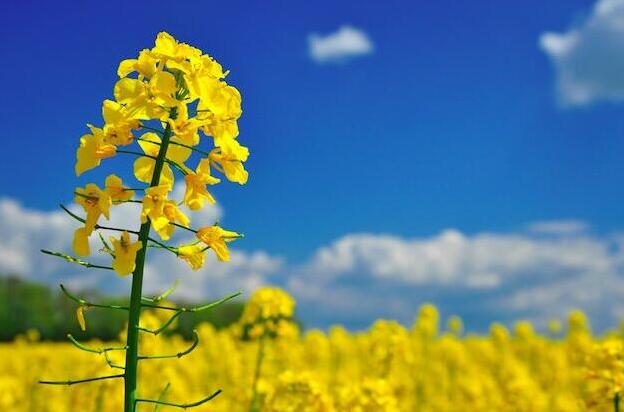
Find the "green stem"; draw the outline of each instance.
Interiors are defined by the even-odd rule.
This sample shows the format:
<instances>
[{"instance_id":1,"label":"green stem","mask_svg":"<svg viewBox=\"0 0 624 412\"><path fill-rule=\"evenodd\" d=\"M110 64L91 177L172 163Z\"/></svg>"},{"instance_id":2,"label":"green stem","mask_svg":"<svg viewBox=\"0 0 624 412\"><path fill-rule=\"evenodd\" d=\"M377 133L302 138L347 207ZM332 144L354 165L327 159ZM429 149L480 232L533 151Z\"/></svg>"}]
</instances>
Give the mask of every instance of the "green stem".
<instances>
[{"instance_id":1,"label":"green stem","mask_svg":"<svg viewBox=\"0 0 624 412\"><path fill-rule=\"evenodd\" d=\"M615 412L619 412L620 410L620 394L619 392L615 394L614 401L614 410Z\"/></svg>"},{"instance_id":2,"label":"green stem","mask_svg":"<svg viewBox=\"0 0 624 412\"><path fill-rule=\"evenodd\" d=\"M39 384L58 385L71 385L90 382L109 379L125 377L122 373L117 375L113 375L96 377L78 380L56 381L39 380Z\"/></svg>"},{"instance_id":3,"label":"green stem","mask_svg":"<svg viewBox=\"0 0 624 412\"><path fill-rule=\"evenodd\" d=\"M139 237L142 247L138 252L136 257L135 268L133 274L128 324L127 343L127 347L124 378L125 382L124 403L124 412L135 412L138 397L137 392L138 365L139 321L141 309L141 299L143 283L143 274L148 241L151 224L149 219L140 226ZM155 165L150 187L159 186L160 177L166 158L166 154L172 133L170 125L168 124L163 134L162 141ZM176 108L171 110L171 117L176 118Z\"/></svg>"},{"instance_id":4,"label":"green stem","mask_svg":"<svg viewBox=\"0 0 624 412\"><path fill-rule=\"evenodd\" d=\"M136 399L136 403L140 402L156 404L161 405L174 407L182 409L186 409L191 408L202 405L202 404L207 402L211 400L221 393L220 389L211 395L203 399L196 402L183 404L168 402L163 401L159 400L143 399Z\"/></svg>"},{"instance_id":5,"label":"green stem","mask_svg":"<svg viewBox=\"0 0 624 412\"><path fill-rule=\"evenodd\" d=\"M254 379L252 385L252 397L250 407L250 412L255 412L259 410L257 403L258 403L258 384L261 374L261 369L264 357L265 351L265 334L263 333L259 340L254 375Z\"/></svg>"}]
</instances>

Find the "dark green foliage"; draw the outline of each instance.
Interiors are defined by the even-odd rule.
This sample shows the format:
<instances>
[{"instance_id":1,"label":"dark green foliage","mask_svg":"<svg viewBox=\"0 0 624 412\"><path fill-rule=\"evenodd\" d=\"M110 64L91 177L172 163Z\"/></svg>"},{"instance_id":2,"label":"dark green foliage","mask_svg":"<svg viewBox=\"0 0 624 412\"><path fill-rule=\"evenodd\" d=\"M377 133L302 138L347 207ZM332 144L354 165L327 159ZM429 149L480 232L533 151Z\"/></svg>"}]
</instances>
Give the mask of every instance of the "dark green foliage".
<instances>
[{"instance_id":1,"label":"dark green foliage","mask_svg":"<svg viewBox=\"0 0 624 412\"><path fill-rule=\"evenodd\" d=\"M0 341L9 341L31 329L36 329L44 340L65 341L68 332L79 340L95 338L103 340L116 340L127 322L127 311L90 308L85 313L87 328L86 332L81 331L76 320L76 303L71 301L59 291L44 285L24 280L17 277L0 277ZM217 328L225 327L238 320L242 311L243 301L228 302L205 312L183 314L179 319L176 328L171 332L180 334L187 338L192 338L192 331L199 322L210 322ZM93 292L83 291L78 295L91 301L104 304L127 305L127 300L104 296ZM173 302L176 304L190 306L201 302Z\"/></svg>"}]
</instances>

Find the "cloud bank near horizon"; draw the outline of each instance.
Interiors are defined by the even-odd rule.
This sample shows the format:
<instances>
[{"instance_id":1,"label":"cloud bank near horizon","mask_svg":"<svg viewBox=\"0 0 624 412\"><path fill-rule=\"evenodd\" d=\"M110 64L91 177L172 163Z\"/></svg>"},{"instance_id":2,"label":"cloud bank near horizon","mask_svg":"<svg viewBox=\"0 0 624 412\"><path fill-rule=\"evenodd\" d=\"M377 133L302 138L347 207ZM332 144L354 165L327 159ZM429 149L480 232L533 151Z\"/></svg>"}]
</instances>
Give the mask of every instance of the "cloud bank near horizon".
<instances>
[{"instance_id":1,"label":"cloud bank near horizon","mask_svg":"<svg viewBox=\"0 0 624 412\"><path fill-rule=\"evenodd\" d=\"M392 318L410 324L421 303L432 302L439 306L444 315L458 314L466 319L469 328L483 331L491 321L510 322L519 319L529 319L541 324L554 317L562 318L570 310L580 308L588 312L600 328L614 326L624 311L624 280L624 233L596 236L586 222L575 220L533 222L520 231L506 233L484 232L468 235L456 229L445 230L433 236L409 238L387 234L362 233L346 235L318 248L302 262L294 262L261 250L248 252L233 248L232 261L223 265L210 254L205 269L194 272L170 254L152 253L146 268L146 293L156 293L166 288L178 277L181 281L175 297L193 300L212 299L240 289L248 293L263 284L275 284L286 288L298 299L300 316L307 326L322 327L339 322L353 328L365 327L378 317ZM3 197L0 201L0 274L13 274L52 285L62 281L75 288L95 288L111 293L127 293L130 277L121 278L109 272L87 270L41 254L40 248L69 251L75 223L62 212L29 209L14 200ZM123 226L135 222L139 212L137 205L129 204L113 209L112 224ZM223 215L219 208L206 208L194 221L211 223ZM95 254L93 262L105 262L107 258ZM173 242L185 240L180 232ZM99 247L94 236L93 251Z\"/></svg>"}]
</instances>

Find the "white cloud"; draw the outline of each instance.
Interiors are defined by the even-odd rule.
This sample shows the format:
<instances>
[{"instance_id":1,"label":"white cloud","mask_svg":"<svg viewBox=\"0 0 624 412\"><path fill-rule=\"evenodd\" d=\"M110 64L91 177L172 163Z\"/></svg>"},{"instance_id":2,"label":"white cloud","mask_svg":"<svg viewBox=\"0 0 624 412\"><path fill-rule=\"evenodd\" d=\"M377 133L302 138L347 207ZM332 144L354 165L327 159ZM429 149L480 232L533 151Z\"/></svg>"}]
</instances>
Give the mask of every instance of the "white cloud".
<instances>
[{"instance_id":1,"label":"white cloud","mask_svg":"<svg viewBox=\"0 0 624 412\"><path fill-rule=\"evenodd\" d=\"M12 199L0 198L0 274L13 274L53 285L62 282L78 289L102 289L110 293L126 293L129 289L131 277L121 278L107 271L86 269L40 253L40 248L71 253L72 234L80 224L61 211L43 211L26 208ZM148 259L145 272L146 283L145 288L146 293L160 293L179 278L181 282L175 296L195 300L218 297L243 289L246 293L267 282L267 278L281 267L282 260L259 250L251 253L238 251L234 248L231 254L231 261L226 264L217 261L212 254L208 254L206 265L202 270L194 272L184 263L177 260L175 256L159 250L153 250ZM114 207L111 211L111 221L101 219L100 224L115 227L123 227L137 230L139 225L140 205L131 203ZM221 208L208 206L201 211L188 213L197 226L212 224L222 216ZM103 246L95 235L90 239L92 255L84 260L99 264L110 264L110 257L96 252ZM188 233L178 228L170 243L175 244L188 239ZM102 231L105 238L111 235L118 236L118 232ZM85 214L76 206L71 209L79 215Z\"/></svg>"},{"instance_id":2,"label":"white cloud","mask_svg":"<svg viewBox=\"0 0 624 412\"><path fill-rule=\"evenodd\" d=\"M367 34L363 31L348 25L344 25L338 30L325 36L313 33L308 36L308 42L309 54L312 59L318 63L342 62L354 57L373 53L374 47Z\"/></svg>"},{"instance_id":3,"label":"white cloud","mask_svg":"<svg viewBox=\"0 0 624 412\"><path fill-rule=\"evenodd\" d=\"M147 294L159 293L179 278L181 282L174 297L196 300L212 299L241 289L247 294L260 285L270 283L286 286L298 299L302 318L307 325L320 326L340 322L352 327L366 326L378 317L394 318L409 324L420 304L430 301L439 305L444 314L458 313L472 319L471 327L485 327L488 322L524 318L543 320L555 316L562 316L572 308L582 308L600 322L599 327L613 326L624 313L624 284L624 234L599 236L587 231L588 225L577 220L536 222L527 226L531 230L507 233L484 232L468 235L452 228L433 236L414 238L366 233L347 235L319 248L303 263L293 263L262 251L244 252L233 248L231 262L223 265L209 253L205 268L195 273L173 256L162 251L151 251L145 273L145 290ZM78 225L61 211L43 211L25 208L13 199L0 199L0 274L14 273L53 285L62 281L77 289L96 288L111 293L128 293L131 277L121 278L107 271L88 270L39 253L40 248L69 251L73 232ZM110 226L135 226L140 209L135 203L113 208ZM210 224L222 216L221 210L208 208L200 215L192 214L197 225ZM108 264L109 258L95 253L89 259L96 263ZM183 231L178 231L173 243L184 241L189 235ZM92 247L94 253L100 246L94 236Z\"/></svg>"},{"instance_id":4,"label":"white cloud","mask_svg":"<svg viewBox=\"0 0 624 412\"><path fill-rule=\"evenodd\" d=\"M624 294L624 242L616 237L593 237L583 232L586 226L574 221L539 222L530 226L537 231L525 233L481 233L469 236L455 230L446 230L433 237L410 239L390 235L358 234L345 236L318 250L309 261L293 272L288 284L307 310L324 311L328 317L348 309L359 326L378 316L390 317L409 322L421 303L432 301L447 311L471 313L486 323L490 321L529 317L539 319L562 315L574 308L585 309L606 324L614 324L616 315L613 306L605 306L604 299L613 302L623 301Z\"/></svg>"},{"instance_id":5,"label":"white cloud","mask_svg":"<svg viewBox=\"0 0 624 412\"><path fill-rule=\"evenodd\" d=\"M534 233L552 235L569 235L578 234L586 231L590 228L589 224L583 221L570 219L571 220L562 220L542 221L533 223L528 226L528 230Z\"/></svg>"},{"instance_id":6,"label":"white cloud","mask_svg":"<svg viewBox=\"0 0 624 412\"><path fill-rule=\"evenodd\" d=\"M487 288L494 287L507 280L528 277L541 272L548 272L541 276L553 277L580 272L593 272L607 270L611 262L607 244L585 237L541 238L512 234L481 233L470 237L455 230L446 230L436 236L423 239L406 239L394 236L367 234L348 235L317 251L304 270L330 281L338 277L367 275L373 278L390 280L416 285L433 285Z\"/></svg>"},{"instance_id":7,"label":"white cloud","mask_svg":"<svg viewBox=\"0 0 624 412\"><path fill-rule=\"evenodd\" d=\"M624 101L624 55L622 51L624 47L624 0L598 0L590 14L582 23L563 33L546 32L541 35L539 41L540 46L549 56L555 68L558 99L564 105L582 105L601 100L612 101Z\"/></svg>"}]
</instances>

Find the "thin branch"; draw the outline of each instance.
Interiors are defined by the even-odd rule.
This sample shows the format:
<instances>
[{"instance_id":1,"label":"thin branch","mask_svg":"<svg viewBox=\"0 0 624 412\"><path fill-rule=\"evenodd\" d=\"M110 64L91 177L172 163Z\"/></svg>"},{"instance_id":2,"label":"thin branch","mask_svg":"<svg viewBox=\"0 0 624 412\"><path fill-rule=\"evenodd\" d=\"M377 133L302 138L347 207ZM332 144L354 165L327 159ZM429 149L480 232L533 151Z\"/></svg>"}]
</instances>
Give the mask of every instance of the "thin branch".
<instances>
[{"instance_id":1,"label":"thin branch","mask_svg":"<svg viewBox=\"0 0 624 412\"><path fill-rule=\"evenodd\" d=\"M137 151L121 150L117 150L117 153L127 154L134 155L140 157L147 157L152 159L157 160L157 157L145 153L135 152ZM157 143L149 141L151 142L149 143L157 144Z\"/></svg>"},{"instance_id":2,"label":"thin branch","mask_svg":"<svg viewBox=\"0 0 624 412\"><path fill-rule=\"evenodd\" d=\"M196 147L182 143L177 142L173 141L170 141L169 144L184 147L201 154L205 156L210 156L210 153L200 149L197 149ZM135 140L150 142L149 143L159 144L158 143L150 141L150 140L139 138Z\"/></svg>"},{"instance_id":3,"label":"thin branch","mask_svg":"<svg viewBox=\"0 0 624 412\"><path fill-rule=\"evenodd\" d=\"M186 230L194 233L198 233L196 232L198 231L191 228L184 226L174 222L173 222L168 223L179 228L186 229Z\"/></svg>"},{"instance_id":4,"label":"thin branch","mask_svg":"<svg viewBox=\"0 0 624 412\"><path fill-rule=\"evenodd\" d=\"M101 229L102 230L120 231L121 232L125 231L129 233L137 234L140 232L136 231L122 228L110 227L97 224L94 227L95 230ZM83 218L82 218L69 210L69 209L62 204L59 204L60 208L62 209L73 218L82 223L84 223L87 221Z\"/></svg>"},{"instance_id":5,"label":"thin branch","mask_svg":"<svg viewBox=\"0 0 624 412\"><path fill-rule=\"evenodd\" d=\"M158 400L159 402L163 401L171 385L169 381L164 388L159 396ZM160 411L160 410L163 405L159 404L156 404L153 412L156 412Z\"/></svg>"},{"instance_id":6,"label":"thin branch","mask_svg":"<svg viewBox=\"0 0 624 412\"><path fill-rule=\"evenodd\" d=\"M77 341L71 334L67 334L67 338L70 340L73 345L82 350L88 352L99 354L101 354L108 351L112 351L125 350L128 348L124 346L122 347L116 347L96 348L98 349L91 348Z\"/></svg>"},{"instance_id":7,"label":"thin branch","mask_svg":"<svg viewBox=\"0 0 624 412\"><path fill-rule=\"evenodd\" d=\"M143 125L145 124L140 124L140 128L141 128L153 131L161 134L162 135L164 131L165 130L153 128L149 126ZM136 138L136 140L145 141L147 141L151 143L155 143L146 139L138 138Z\"/></svg>"},{"instance_id":8,"label":"thin branch","mask_svg":"<svg viewBox=\"0 0 624 412\"><path fill-rule=\"evenodd\" d=\"M128 306L112 305L106 305L93 303L85 300L76 296L71 293L65 288L63 284L59 285L64 294L71 300L83 306L92 307L104 308L122 310L129 310Z\"/></svg>"},{"instance_id":9,"label":"thin branch","mask_svg":"<svg viewBox=\"0 0 624 412\"><path fill-rule=\"evenodd\" d=\"M194 340L189 348L183 351L176 354L162 355L148 355L138 356L138 360L155 359L178 358L180 358L192 352L196 347L199 343L199 337L196 330L193 331Z\"/></svg>"},{"instance_id":10,"label":"thin branch","mask_svg":"<svg viewBox=\"0 0 624 412\"><path fill-rule=\"evenodd\" d=\"M110 351L104 351L103 354L107 363L110 366L108 367L125 370L125 367L120 365L114 364L110 358L109 357L108 352Z\"/></svg>"},{"instance_id":11,"label":"thin branch","mask_svg":"<svg viewBox=\"0 0 624 412\"><path fill-rule=\"evenodd\" d=\"M240 291L225 297L219 300L202 306L189 308L184 307L178 308L157 305L153 305L148 303L143 303L142 306L147 307L158 309L167 310L172 310L176 312L173 315L157 329L151 329L140 327L138 327L139 330L144 332L149 333L156 335L160 334L163 331L176 319L183 313L187 312L191 312L191 313L203 311L217 306L242 294Z\"/></svg>"},{"instance_id":12,"label":"thin branch","mask_svg":"<svg viewBox=\"0 0 624 412\"><path fill-rule=\"evenodd\" d=\"M178 317L185 311L182 310L178 310L165 322L158 328L156 329L150 329L138 326L138 330L156 335L160 334L163 331Z\"/></svg>"},{"instance_id":13,"label":"thin branch","mask_svg":"<svg viewBox=\"0 0 624 412\"><path fill-rule=\"evenodd\" d=\"M222 392L221 388L211 395L206 398L199 401L193 403L181 404L168 402L164 401L147 399L139 398L135 399L135 404L141 402L146 403L161 404L159 405L170 406L185 409L194 407L199 406L211 400Z\"/></svg>"},{"instance_id":14,"label":"thin branch","mask_svg":"<svg viewBox=\"0 0 624 412\"><path fill-rule=\"evenodd\" d=\"M117 378L123 378L125 374L118 374L116 375L112 375L85 379L79 380L55 381L39 380L39 384L58 385L71 385L83 383L96 381L101 380Z\"/></svg>"},{"instance_id":15,"label":"thin branch","mask_svg":"<svg viewBox=\"0 0 624 412\"><path fill-rule=\"evenodd\" d=\"M162 243L157 240L153 238L148 236L148 240L154 243L162 248L167 250L173 253L177 256L178 254L178 252L176 248L171 246L165 245L167 244Z\"/></svg>"},{"instance_id":16,"label":"thin branch","mask_svg":"<svg viewBox=\"0 0 624 412\"><path fill-rule=\"evenodd\" d=\"M173 293L177 287L179 283L179 279L176 279L173 285L160 295L155 297L150 298L146 297L142 297L142 301L149 303L157 303L165 299Z\"/></svg>"},{"instance_id":17,"label":"thin branch","mask_svg":"<svg viewBox=\"0 0 624 412\"><path fill-rule=\"evenodd\" d=\"M113 268L109 266L105 266L93 264L72 256L59 252L55 252L44 249L39 250L45 254L53 256L58 257L70 263L74 263L88 268L96 268L100 269L113 270Z\"/></svg>"},{"instance_id":18,"label":"thin branch","mask_svg":"<svg viewBox=\"0 0 624 412\"><path fill-rule=\"evenodd\" d=\"M244 292L239 291L218 300L202 306L192 307L191 308L183 307L178 308L165 306L155 305L148 303L143 303L142 306L156 309L176 311L189 312L198 312L212 308L241 295Z\"/></svg>"},{"instance_id":19,"label":"thin branch","mask_svg":"<svg viewBox=\"0 0 624 412\"><path fill-rule=\"evenodd\" d=\"M143 153L133 151L125 150L117 150L117 153L120 153L132 155L140 157L146 157L154 160L155 162L157 159L157 157ZM182 166L176 162L170 159L165 158L163 161L173 166L181 172L182 174L187 175L188 171ZM147 140L143 140L153 144L159 145L158 143Z\"/></svg>"}]
</instances>

